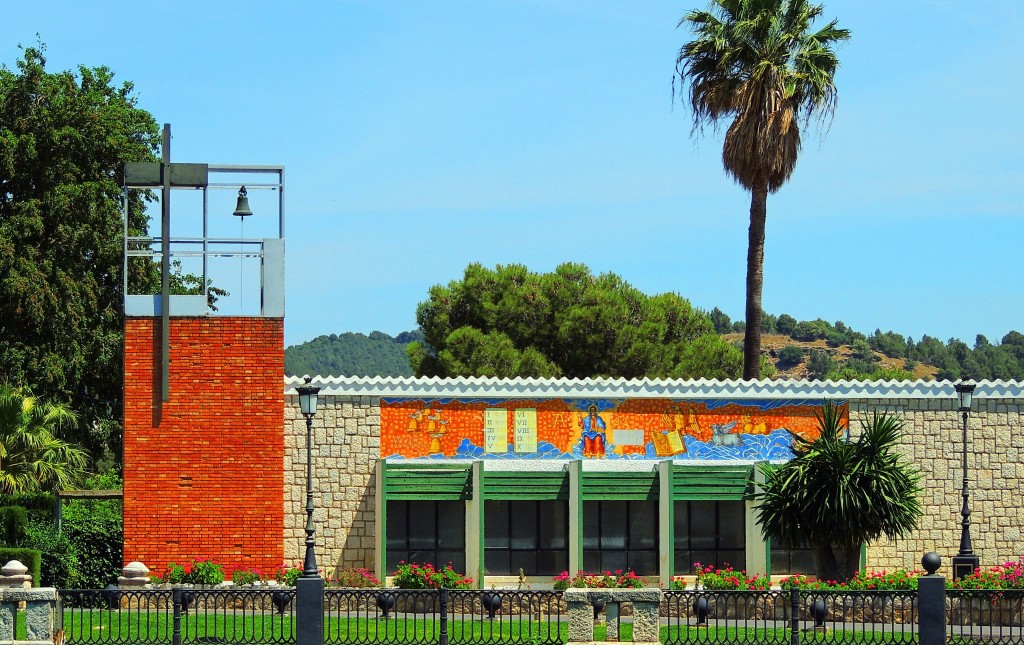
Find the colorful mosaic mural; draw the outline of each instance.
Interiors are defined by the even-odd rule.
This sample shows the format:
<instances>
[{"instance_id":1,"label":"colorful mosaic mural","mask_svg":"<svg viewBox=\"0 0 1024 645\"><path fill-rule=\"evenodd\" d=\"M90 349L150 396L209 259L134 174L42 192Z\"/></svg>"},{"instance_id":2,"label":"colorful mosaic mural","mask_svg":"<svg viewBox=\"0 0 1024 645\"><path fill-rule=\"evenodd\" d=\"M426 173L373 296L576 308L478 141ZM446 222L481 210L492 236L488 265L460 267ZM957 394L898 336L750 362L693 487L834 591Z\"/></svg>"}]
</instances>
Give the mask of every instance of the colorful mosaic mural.
<instances>
[{"instance_id":1,"label":"colorful mosaic mural","mask_svg":"<svg viewBox=\"0 0 1024 645\"><path fill-rule=\"evenodd\" d=\"M820 402L798 401L708 401L651 399L611 400L515 400L449 399L435 400L383 399L381 403L381 455L391 458L484 459L612 459L783 460L791 458L792 432L811 440L818 435L815 411L820 410Z\"/></svg>"}]
</instances>

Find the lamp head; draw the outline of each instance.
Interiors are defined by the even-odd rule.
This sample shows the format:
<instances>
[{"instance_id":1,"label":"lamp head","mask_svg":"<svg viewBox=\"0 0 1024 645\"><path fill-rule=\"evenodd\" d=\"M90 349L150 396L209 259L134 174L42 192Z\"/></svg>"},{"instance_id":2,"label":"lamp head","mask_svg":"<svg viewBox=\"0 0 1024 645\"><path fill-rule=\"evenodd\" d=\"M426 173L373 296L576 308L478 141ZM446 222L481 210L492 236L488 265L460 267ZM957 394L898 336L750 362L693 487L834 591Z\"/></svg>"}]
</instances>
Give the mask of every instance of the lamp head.
<instances>
[{"instance_id":1,"label":"lamp head","mask_svg":"<svg viewBox=\"0 0 1024 645\"><path fill-rule=\"evenodd\" d=\"M311 416L315 415L317 411L319 387L310 385L311 377L305 375L304 380L304 385L297 386L296 389L299 399L300 411L304 416Z\"/></svg>"},{"instance_id":2,"label":"lamp head","mask_svg":"<svg viewBox=\"0 0 1024 645\"><path fill-rule=\"evenodd\" d=\"M974 382L966 379L962 379L953 384L959 398L959 411L968 413L971 409L973 398L973 393L976 387Z\"/></svg>"}]
</instances>

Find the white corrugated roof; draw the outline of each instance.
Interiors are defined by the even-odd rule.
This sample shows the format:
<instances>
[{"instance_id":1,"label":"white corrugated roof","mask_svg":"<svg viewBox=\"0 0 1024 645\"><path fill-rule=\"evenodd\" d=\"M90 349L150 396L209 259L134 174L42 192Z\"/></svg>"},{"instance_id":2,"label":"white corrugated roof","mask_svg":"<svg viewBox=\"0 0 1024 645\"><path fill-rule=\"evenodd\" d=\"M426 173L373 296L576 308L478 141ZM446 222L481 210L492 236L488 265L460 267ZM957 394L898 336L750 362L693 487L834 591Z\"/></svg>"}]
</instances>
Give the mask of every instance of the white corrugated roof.
<instances>
[{"instance_id":1,"label":"white corrugated roof","mask_svg":"<svg viewBox=\"0 0 1024 645\"><path fill-rule=\"evenodd\" d=\"M369 396L404 398L523 398L528 399L575 398L784 399L952 399L957 396L952 381L865 381L743 380L599 379L464 377L452 378L424 377L343 377L315 376L311 382L320 387L322 395ZM985 381L977 382L975 397L990 399L1024 399L1024 383L1015 381ZM286 395L295 395L295 386L303 383L302 377L286 377L284 383Z\"/></svg>"}]
</instances>

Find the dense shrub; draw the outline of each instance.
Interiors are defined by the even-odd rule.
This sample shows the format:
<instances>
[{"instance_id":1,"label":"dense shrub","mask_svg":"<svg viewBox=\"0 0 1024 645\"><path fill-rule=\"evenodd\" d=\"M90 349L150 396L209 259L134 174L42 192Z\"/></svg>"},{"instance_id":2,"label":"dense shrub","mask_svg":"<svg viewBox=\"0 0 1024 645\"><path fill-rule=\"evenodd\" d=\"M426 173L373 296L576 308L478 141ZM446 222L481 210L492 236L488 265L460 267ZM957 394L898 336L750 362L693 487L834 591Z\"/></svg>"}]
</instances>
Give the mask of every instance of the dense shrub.
<instances>
[{"instance_id":1,"label":"dense shrub","mask_svg":"<svg viewBox=\"0 0 1024 645\"><path fill-rule=\"evenodd\" d=\"M803 359L803 350L799 347L793 345L789 345L780 350L779 359L780 365L785 366L791 366L800 363Z\"/></svg>"},{"instance_id":2,"label":"dense shrub","mask_svg":"<svg viewBox=\"0 0 1024 645\"><path fill-rule=\"evenodd\" d=\"M82 588L101 588L115 581L123 565L123 538L122 501L118 499L76 499L64 502L62 514L62 529L74 546L79 562L76 584ZM121 480L115 471L92 476L84 483L87 490L103 490L118 489L122 487Z\"/></svg>"},{"instance_id":3,"label":"dense shrub","mask_svg":"<svg viewBox=\"0 0 1024 645\"><path fill-rule=\"evenodd\" d=\"M11 546L16 545L23 540L28 520L27 512L25 508L18 506L8 506L4 507L0 507L0 546Z\"/></svg>"},{"instance_id":4,"label":"dense shrub","mask_svg":"<svg viewBox=\"0 0 1024 645\"><path fill-rule=\"evenodd\" d=\"M41 551L41 586L63 588L81 588L79 573L80 562L77 550L66 534L56 532L51 521L29 521L22 546Z\"/></svg>"}]
</instances>

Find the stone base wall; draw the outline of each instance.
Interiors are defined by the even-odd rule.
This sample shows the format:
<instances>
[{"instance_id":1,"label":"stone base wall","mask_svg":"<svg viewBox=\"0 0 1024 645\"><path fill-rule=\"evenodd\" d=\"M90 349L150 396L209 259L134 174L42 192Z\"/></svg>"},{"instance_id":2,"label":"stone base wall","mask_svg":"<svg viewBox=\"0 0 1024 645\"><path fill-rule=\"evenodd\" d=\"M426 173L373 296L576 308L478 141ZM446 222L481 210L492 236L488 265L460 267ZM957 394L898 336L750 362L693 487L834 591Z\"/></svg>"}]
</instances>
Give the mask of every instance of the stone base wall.
<instances>
[{"instance_id":1,"label":"stone base wall","mask_svg":"<svg viewBox=\"0 0 1024 645\"><path fill-rule=\"evenodd\" d=\"M375 543L375 466L380 450L380 397L358 396L320 396L317 415L313 419L313 487L315 538L319 567L327 573L334 569L373 567ZM284 549L286 564L301 562L304 555L306 512L306 420L300 415L297 396L288 396L285 405L284 495Z\"/></svg>"},{"instance_id":2,"label":"stone base wall","mask_svg":"<svg viewBox=\"0 0 1024 645\"><path fill-rule=\"evenodd\" d=\"M921 557L928 551L935 551L943 558L945 570L959 549L962 516L963 446L962 417L955 400L887 399L856 401L850 405L851 433L856 436L863 420L868 420L873 411L893 413L905 421L905 433L900 449L905 458L915 464L921 475L921 501L924 512L919 529L906 539L895 541L883 539L867 548L868 567L919 569ZM968 420L969 504L973 549L984 568L1024 555L1024 495L1024 399L976 399Z\"/></svg>"}]
</instances>

